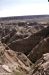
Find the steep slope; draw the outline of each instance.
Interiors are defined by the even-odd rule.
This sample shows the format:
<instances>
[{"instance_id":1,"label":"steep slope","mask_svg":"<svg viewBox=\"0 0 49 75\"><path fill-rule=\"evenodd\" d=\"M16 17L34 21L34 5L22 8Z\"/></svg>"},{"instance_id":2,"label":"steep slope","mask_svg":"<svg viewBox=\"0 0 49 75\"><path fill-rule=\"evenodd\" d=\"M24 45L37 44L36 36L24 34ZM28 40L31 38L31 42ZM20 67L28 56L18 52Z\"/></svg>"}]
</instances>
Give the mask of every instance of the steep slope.
<instances>
[{"instance_id":1,"label":"steep slope","mask_svg":"<svg viewBox=\"0 0 49 75\"><path fill-rule=\"evenodd\" d=\"M37 61L36 62L33 69L32 68L32 72L31 70L29 75L49 75L49 53L45 53L47 54L43 54L43 56Z\"/></svg>"},{"instance_id":2,"label":"steep slope","mask_svg":"<svg viewBox=\"0 0 49 75\"><path fill-rule=\"evenodd\" d=\"M21 53L15 52L11 50L4 44L4 46L0 41L0 73L1 75L5 74L6 75L6 74L11 75L19 75L17 74L22 75L29 74L29 72L32 68L33 64L32 63L24 54L20 52Z\"/></svg>"},{"instance_id":3,"label":"steep slope","mask_svg":"<svg viewBox=\"0 0 49 75\"><path fill-rule=\"evenodd\" d=\"M16 51L25 53L26 55L39 43L42 39L46 38L49 34L49 25L48 27L43 29L38 32L31 35L23 39L15 40L9 43L8 45L11 49ZM14 36L14 38L15 38L15 37Z\"/></svg>"},{"instance_id":4,"label":"steep slope","mask_svg":"<svg viewBox=\"0 0 49 75\"><path fill-rule=\"evenodd\" d=\"M39 58L41 58L44 53L49 53L49 37L46 38L41 41L40 42L40 43L36 45L28 55L28 57L32 62L36 62Z\"/></svg>"}]
</instances>

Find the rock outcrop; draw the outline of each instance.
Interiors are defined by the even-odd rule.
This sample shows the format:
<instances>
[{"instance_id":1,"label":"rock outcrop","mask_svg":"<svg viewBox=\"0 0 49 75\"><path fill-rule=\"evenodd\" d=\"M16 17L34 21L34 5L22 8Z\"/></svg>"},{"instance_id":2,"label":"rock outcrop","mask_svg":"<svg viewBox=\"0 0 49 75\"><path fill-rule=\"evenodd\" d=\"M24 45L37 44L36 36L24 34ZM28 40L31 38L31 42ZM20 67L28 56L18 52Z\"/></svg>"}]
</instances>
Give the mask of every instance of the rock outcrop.
<instances>
[{"instance_id":1,"label":"rock outcrop","mask_svg":"<svg viewBox=\"0 0 49 75\"><path fill-rule=\"evenodd\" d=\"M36 45L28 55L28 57L32 62L36 62L37 60L41 58L44 53L49 53L49 37L46 38L41 41L40 42L40 43Z\"/></svg>"},{"instance_id":2,"label":"rock outcrop","mask_svg":"<svg viewBox=\"0 0 49 75\"><path fill-rule=\"evenodd\" d=\"M49 53L45 53L47 54L43 54L43 56L37 61L36 62L33 69L32 68L32 72L31 70L29 75L49 75Z\"/></svg>"},{"instance_id":3,"label":"rock outcrop","mask_svg":"<svg viewBox=\"0 0 49 75\"><path fill-rule=\"evenodd\" d=\"M32 63L23 53L19 52L20 53L16 52L15 52L9 49L9 47L6 47L8 46L4 44L4 46L0 41L0 73L1 75L5 74L6 75L6 74L11 75L19 75L17 74L22 75L29 74L29 73L32 68L33 64Z\"/></svg>"},{"instance_id":4,"label":"rock outcrop","mask_svg":"<svg viewBox=\"0 0 49 75\"><path fill-rule=\"evenodd\" d=\"M48 27L46 28L45 28L40 31L29 36L23 39L15 40L9 43L8 45L11 49L16 51L25 53L26 55L39 43L42 39L46 38L49 34L49 27Z\"/></svg>"}]
</instances>

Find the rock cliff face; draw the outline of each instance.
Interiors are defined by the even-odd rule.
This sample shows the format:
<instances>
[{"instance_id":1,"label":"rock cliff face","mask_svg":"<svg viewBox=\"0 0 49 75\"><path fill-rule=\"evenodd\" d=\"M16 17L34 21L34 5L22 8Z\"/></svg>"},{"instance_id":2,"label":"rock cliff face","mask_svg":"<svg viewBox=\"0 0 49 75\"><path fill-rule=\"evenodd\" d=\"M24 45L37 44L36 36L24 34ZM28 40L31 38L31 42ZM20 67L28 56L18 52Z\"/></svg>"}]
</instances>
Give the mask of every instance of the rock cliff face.
<instances>
[{"instance_id":1,"label":"rock cliff face","mask_svg":"<svg viewBox=\"0 0 49 75\"><path fill-rule=\"evenodd\" d=\"M32 62L36 62L39 58L41 58L44 53L49 53L49 37L46 38L41 41L40 42L40 43L36 45L28 55L28 57Z\"/></svg>"},{"instance_id":2,"label":"rock cliff face","mask_svg":"<svg viewBox=\"0 0 49 75\"><path fill-rule=\"evenodd\" d=\"M47 28L42 27L38 25L35 25L35 27L33 26L26 26L28 27L24 26L25 27L21 26L17 26L14 28L10 27L9 26L7 30L6 26L3 28L1 34L2 32L1 39L2 43L6 43L12 50L16 50L16 51L25 53L26 55L31 51L34 46L35 48L36 43L37 45L41 39L42 38L46 37L48 35L49 31L49 27ZM37 28L38 28L38 29L37 30ZM48 30L48 31L47 32L47 30ZM39 31L39 32L38 33L38 31ZM47 33L44 33L45 32ZM37 38L37 36L38 36L38 37Z\"/></svg>"},{"instance_id":3,"label":"rock cliff face","mask_svg":"<svg viewBox=\"0 0 49 75\"><path fill-rule=\"evenodd\" d=\"M43 56L38 60L36 62L34 66L34 68L32 68L32 72L31 70L29 75L49 75L49 53L45 53L47 54L43 54Z\"/></svg>"},{"instance_id":4,"label":"rock cliff face","mask_svg":"<svg viewBox=\"0 0 49 75\"><path fill-rule=\"evenodd\" d=\"M26 54L27 55L32 49L33 48L43 39L47 37L49 34L49 27L48 27L46 28L45 28L38 32L33 34L26 38L19 40L15 40L8 44L9 47L13 50L20 51Z\"/></svg>"},{"instance_id":5,"label":"rock cliff face","mask_svg":"<svg viewBox=\"0 0 49 75\"><path fill-rule=\"evenodd\" d=\"M11 75L49 75L49 25L45 24L47 25L40 24L35 22L34 23L28 22L30 23L26 22L20 23L21 22L17 23L7 23L6 21L4 25L4 22L0 24L1 25L0 28L0 75L5 75L3 74L8 75L6 74Z\"/></svg>"},{"instance_id":6,"label":"rock cliff face","mask_svg":"<svg viewBox=\"0 0 49 75\"><path fill-rule=\"evenodd\" d=\"M20 73L20 75L21 75L21 71L23 75L28 74L29 74L29 72L32 68L33 64L32 63L24 54L20 52L18 53L19 52L15 52L11 50L10 51L10 47L9 49L5 44L3 45L0 41L0 74L2 75L3 74L7 75L5 74L14 75L19 75L16 73ZM7 51L7 49L8 49L8 50Z\"/></svg>"}]
</instances>

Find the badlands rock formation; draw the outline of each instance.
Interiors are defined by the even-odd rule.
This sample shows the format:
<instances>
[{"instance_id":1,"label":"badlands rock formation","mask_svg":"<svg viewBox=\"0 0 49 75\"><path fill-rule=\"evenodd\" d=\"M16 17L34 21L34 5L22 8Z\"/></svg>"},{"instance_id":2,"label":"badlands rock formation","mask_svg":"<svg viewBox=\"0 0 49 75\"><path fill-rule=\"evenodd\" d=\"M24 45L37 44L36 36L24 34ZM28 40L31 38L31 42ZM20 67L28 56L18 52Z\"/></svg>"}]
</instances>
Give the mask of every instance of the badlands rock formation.
<instances>
[{"instance_id":1,"label":"badlands rock formation","mask_svg":"<svg viewBox=\"0 0 49 75\"><path fill-rule=\"evenodd\" d=\"M8 23L6 21L4 25L4 22L0 24L0 75L5 75L3 74L8 75L6 74L11 75L49 75L49 25L45 24L47 25L40 24L35 22L36 23L29 23L31 22L27 23Z\"/></svg>"},{"instance_id":2,"label":"badlands rock formation","mask_svg":"<svg viewBox=\"0 0 49 75\"><path fill-rule=\"evenodd\" d=\"M43 56L38 60L36 62L33 68L32 67L32 72L31 70L29 75L49 75L49 53L45 53L47 54L43 54Z\"/></svg>"},{"instance_id":3,"label":"badlands rock formation","mask_svg":"<svg viewBox=\"0 0 49 75\"><path fill-rule=\"evenodd\" d=\"M39 58L41 58L43 54L48 53L49 53L49 37L46 38L39 42L40 43L36 45L28 55L28 57L32 62L36 62Z\"/></svg>"},{"instance_id":4,"label":"badlands rock formation","mask_svg":"<svg viewBox=\"0 0 49 75\"><path fill-rule=\"evenodd\" d=\"M12 51L9 47L6 46L8 45L2 44L0 41L0 75L5 75L3 74L8 75L6 74L11 75L24 75L29 74L29 73L32 68L33 64L26 56L25 54L24 56L24 54L20 52L16 52Z\"/></svg>"}]
</instances>

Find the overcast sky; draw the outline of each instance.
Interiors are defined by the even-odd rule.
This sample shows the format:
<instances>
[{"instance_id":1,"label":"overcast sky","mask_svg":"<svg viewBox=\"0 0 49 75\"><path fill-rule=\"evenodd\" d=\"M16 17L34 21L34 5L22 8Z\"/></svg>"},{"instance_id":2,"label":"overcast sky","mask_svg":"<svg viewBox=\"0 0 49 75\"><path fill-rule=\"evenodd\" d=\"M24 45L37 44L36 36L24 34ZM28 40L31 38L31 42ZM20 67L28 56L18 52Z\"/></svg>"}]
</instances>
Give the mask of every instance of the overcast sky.
<instances>
[{"instance_id":1,"label":"overcast sky","mask_svg":"<svg viewBox=\"0 0 49 75\"><path fill-rule=\"evenodd\" d=\"M0 17L12 16L16 16L29 15L39 15L42 14L40 15L45 14L49 14L49 4L48 0L0 0Z\"/></svg>"}]
</instances>

